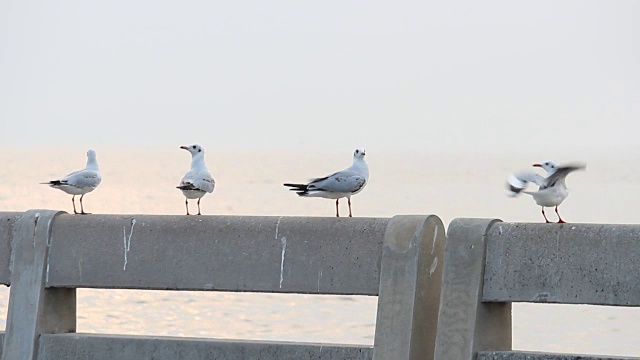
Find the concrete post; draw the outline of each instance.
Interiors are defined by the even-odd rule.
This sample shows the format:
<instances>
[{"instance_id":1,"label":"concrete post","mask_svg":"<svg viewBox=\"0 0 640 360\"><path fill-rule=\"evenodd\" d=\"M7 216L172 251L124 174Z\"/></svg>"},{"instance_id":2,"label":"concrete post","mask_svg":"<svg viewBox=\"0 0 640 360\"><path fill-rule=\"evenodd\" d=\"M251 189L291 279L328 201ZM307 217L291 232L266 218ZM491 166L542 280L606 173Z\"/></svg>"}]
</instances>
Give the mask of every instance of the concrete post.
<instances>
[{"instance_id":1,"label":"concrete post","mask_svg":"<svg viewBox=\"0 0 640 360\"><path fill-rule=\"evenodd\" d=\"M382 254L379 294L373 360L391 359L398 360L421 359L433 359L440 295L445 238L445 227L437 216L397 216L392 218L386 229Z\"/></svg>"},{"instance_id":2,"label":"concrete post","mask_svg":"<svg viewBox=\"0 0 640 360\"><path fill-rule=\"evenodd\" d=\"M482 303L482 296L486 251L487 233L492 224L500 220L478 219L456 219L450 224L447 234L447 243L445 253L440 306L435 352L435 360L474 360L478 351L489 350L511 350L511 303Z\"/></svg>"},{"instance_id":3,"label":"concrete post","mask_svg":"<svg viewBox=\"0 0 640 360\"><path fill-rule=\"evenodd\" d=\"M30 210L20 217L15 224L11 258L11 288L2 360L37 360L37 343L40 333L55 333L74 332L76 327L76 294L75 289L45 289L46 284L47 262L49 243L49 236L53 220L60 212L48 210Z\"/></svg>"},{"instance_id":4,"label":"concrete post","mask_svg":"<svg viewBox=\"0 0 640 360\"><path fill-rule=\"evenodd\" d=\"M11 252L11 242L12 242L14 226L16 219L22 213L0 212L0 285L10 285L10 273L9 268Z\"/></svg>"}]
</instances>

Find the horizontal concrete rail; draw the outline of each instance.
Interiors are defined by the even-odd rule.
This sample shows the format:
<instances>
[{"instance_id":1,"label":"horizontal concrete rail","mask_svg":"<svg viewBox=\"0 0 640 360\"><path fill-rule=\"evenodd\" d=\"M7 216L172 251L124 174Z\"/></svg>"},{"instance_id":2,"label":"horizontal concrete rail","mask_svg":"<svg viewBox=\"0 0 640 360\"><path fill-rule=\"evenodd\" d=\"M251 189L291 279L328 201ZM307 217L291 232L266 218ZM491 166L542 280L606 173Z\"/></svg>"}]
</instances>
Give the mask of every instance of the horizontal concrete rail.
<instances>
[{"instance_id":1,"label":"horizontal concrete rail","mask_svg":"<svg viewBox=\"0 0 640 360\"><path fill-rule=\"evenodd\" d=\"M553 354L537 352L515 352L497 351L495 352L479 352L476 360L640 360L640 358L634 357L612 357L608 356L586 355L560 354Z\"/></svg>"},{"instance_id":2,"label":"horizontal concrete rail","mask_svg":"<svg viewBox=\"0 0 640 360\"><path fill-rule=\"evenodd\" d=\"M537 302L629 306L640 306L640 225L551 224L494 223L488 232L486 262L483 292L483 302Z\"/></svg>"},{"instance_id":3,"label":"horizontal concrete rail","mask_svg":"<svg viewBox=\"0 0 640 360\"><path fill-rule=\"evenodd\" d=\"M2 360L74 359L175 359L295 358L300 359L414 359L432 354L436 335L445 242L444 226L438 216L426 215L347 219L278 217L178 216L128 216L108 215L74 216L51 210L29 210L16 219L11 244L11 289ZM226 341L85 335L76 335L76 287L271 292L379 295L374 348L325 344L300 344L283 342Z\"/></svg>"},{"instance_id":4,"label":"horizontal concrete rail","mask_svg":"<svg viewBox=\"0 0 640 360\"><path fill-rule=\"evenodd\" d=\"M9 285L10 283L10 267L11 245L13 237L13 231L16 218L22 213L1 212L0 215L0 284Z\"/></svg>"},{"instance_id":5,"label":"horizontal concrete rail","mask_svg":"<svg viewBox=\"0 0 640 360\"><path fill-rule=\"evenodd\" d=\"M372 359L373 347L361 347L350 345L322 344L315 344L280 342L230 340L209 340L190 338L174 338L131 336L114 336L75 334L43 334L40 339L38 360L78 359L87 360L137 360L141 359L172 360L176 359L185 360L218 359L230 360L253 359L294 359L303 360L308 359L339 360L350 359L359 360Z\"/></svg>"},{"instance_id":6,"label":"horizontal concrete rail","mask_svg":"<svg viewBox=\"0 0 640 360\"><path fill-rule=\"evenodd\" d=\"M57 217L52 227L46 283L48 287L67 287L239 291L295 293L378 295L383 241L389 218L339 218L200 216L138 216L104 215L78 216L62 214Z\"/></svg>"}]
</instances>

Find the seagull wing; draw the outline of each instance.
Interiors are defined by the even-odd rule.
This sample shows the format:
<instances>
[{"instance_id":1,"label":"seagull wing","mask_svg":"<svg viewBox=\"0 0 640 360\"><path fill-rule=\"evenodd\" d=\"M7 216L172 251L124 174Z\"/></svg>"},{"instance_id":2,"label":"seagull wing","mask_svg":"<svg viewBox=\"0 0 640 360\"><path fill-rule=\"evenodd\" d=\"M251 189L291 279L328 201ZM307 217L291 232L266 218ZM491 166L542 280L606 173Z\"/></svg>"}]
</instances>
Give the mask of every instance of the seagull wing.
<instances>
[{"instance_id":1,"label":"seagull wing","mask_svg":"<svg viewBox=\"0 0 640 360\"><path fill-rule=\"evenodd\" d=\"M80 188L95 188L100 184L101 180L101 176L99 172L94 170L82 170L71 173L62 179L59 180L61 184L74 186Z\"/></svg>"},{"instance_id":2,"label":"seagull wing","mask_svg":"<svg viewBox=\"0 0 640 360\"><path fill-rule=\"evenodd\" d=\"M564 180L568 174L574 171L578 170L582 170L586 169L586 164L578 163L574 163L572 164L568 164L558 167L555 172L547 177L542 188L547 188L552 186L556 184L560 180Z\"/></svg>"},{"instance_id":3,"label":"seagull wing","mask_svg":"<svg viewBox=\"0 0 640 360\"><path fill-rule=\"evenodd\" d=\"M507 195L512 197L516 196L527 187L528 183L532 183L536 184L542 188L545 186L546 182L545 178L533 172L529 171L522 171L512 175L508 178L506 186L507 190Z\"/></svg>"},{"instance_id":4,"label":"seagull wing","mask_svg":"<svg viewBox=\"0 0 640 360\"><path fill-rule=\"evenodd\" d=\"M352 171L348 171L344 171L338 172L323 178L313 179L308 185L308 190L320 190L338 193L352 193L361 189L366 185L367 179L363 176Z\"/></svg>"},{"instance_id":5,"label":"seagull wing","mask_svg":"<svg viewBox=\"0 0 640 360\"><path fill-rule=\"evenodd\" d=\"M183 190L197 190L204 191L210 193L214 191L215 185L215 181L211 175L208 171L198 172L192 171L188 171L185 175L181 181L179 188Z\"/></svg>"}]
</instances>

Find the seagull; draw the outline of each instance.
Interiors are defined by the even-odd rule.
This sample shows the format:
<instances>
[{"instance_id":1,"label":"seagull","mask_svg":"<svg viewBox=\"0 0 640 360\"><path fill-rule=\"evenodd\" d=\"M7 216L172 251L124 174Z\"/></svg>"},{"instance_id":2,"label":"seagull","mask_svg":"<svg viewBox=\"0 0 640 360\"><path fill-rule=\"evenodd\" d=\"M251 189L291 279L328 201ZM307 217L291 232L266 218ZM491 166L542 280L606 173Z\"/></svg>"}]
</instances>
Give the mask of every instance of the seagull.
<instances>
[{"instance_id":1,"label":"seagull","mask_svg":"<svg viewBox=\"0 0 640 360\"><path fill-rule=\"evenodd\" d=\"M528 171L524 171L511 175L507 181L507 193L511 198L523 193L531 195L538 205L542 206L542 213L547 224L551 222L546 218L544 207L555 207L555 211L559 219L558 223L565 223L558 212L558 207L569 194L565 181L566 176L573 171L586 169L586 165L582 163L575 163L558 166L554 161L546 161L548 162L534 164L533 167L539 167L547 172L547 177ZM537 191L524 191L530 181L540 187Z\"/></svg>"},{"instance_id":2,"label":"seagull","mask_svg":"<svg viewBox=\"0 0 640 360\"><path fill-rule=\"evenodd\" d=\"M321 178L312 179L308 184L298 184L286 183L282 185L292 188L288 190L295 191L300 197L319 197L331 199L336 199L336 217L339 217L339 199L345 197L348 199L349 211L349 217L352 217L351 202L351 197L363 190L368 181L369 173L368 167L364 159L365 153L365 149L357 148L353 155L353 163L350 167L346 169Z\"/></svg>"},{"instance_id":3,"label":"seagull","mask_svg":"<svg viewBox=\"0 0 640 360\"><path fill-rule=\"evenodd\" d=\"M186 198L185 203L187 214L185 215L189 215L188 199L198 199L197 203L198 207L198 215L201 215L200 206L200 199L207 193L212 193L215 187L215 182L204 161L204 148L196 144L186 146L180 146L181 149L184 149L190 152L192 156L191 169L185 174L177 188L180 189Z\"/></svg>"},{"instance_id":4,"label":"seagull","mask_svg":"<svg viewBox=\"0 0 640 360\"><path fill-rule=\"evenodd\" d=\"M83 202L82 202L84 195L96 189L101 182L101 176L96 157L96 152L93 150L88 150L86 167L81 170L73 172L60 179L42 183L63 191L68 194L72 194L72 201L74 212L74 214L90 214L83 211ZM80 213L77 212L75 204L75 195L81 195L80 199L81 211Z\"/></svg>"}]
</instances>

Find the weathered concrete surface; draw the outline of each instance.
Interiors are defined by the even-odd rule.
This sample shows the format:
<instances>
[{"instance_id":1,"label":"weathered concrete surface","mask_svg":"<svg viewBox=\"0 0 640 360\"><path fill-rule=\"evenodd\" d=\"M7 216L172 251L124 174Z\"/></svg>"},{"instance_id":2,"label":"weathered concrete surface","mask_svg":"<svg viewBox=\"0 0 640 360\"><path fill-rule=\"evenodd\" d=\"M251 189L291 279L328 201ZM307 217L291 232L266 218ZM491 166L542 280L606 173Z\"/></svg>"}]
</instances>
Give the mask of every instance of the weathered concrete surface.
<instances>
[{"instance_id":1,"label":"weathered concrete surface","mask_svg":"<svg viewBox=\"0 0 640 360\"><path fill-rule=\"evenodd\" d=\"M489 301L568 303L608 305L640 306L640 225L545 224L498 223L493 225L489 232L483 299Z\"/></svg>"},{"instance_id":2,"label":"weathered concrete surface","mask_svg":"<svg viewBox=\"0 0 640 360\"><path fill-rule=\"evenodd\" d=\"M511 303L482 303L483 276L485 265L486 234L491 225L500 220L480 219L455 219L450 223L447 235L442 283L442 293L437 331L435 360L474 360L477 352L485 350L511 350Z\"/></svg>"},{"instance_id":3,"label":"weathered concrete surface","mask_svg":"<svg viewBox=\"0 0 640 360\"><path fill-rule=\"evenodd\" d=\"M27 212L16 221L15 228L15 237L12 245L11 286L7 318L2 360L35 360L37 355L37 343L39 335L43 333L54 333L75 331L76 319L75 296L75 289L45 289L46 264L50 226L58 212L47 210L32 210Z\"/></svg>"},{"instance_id":4,"label":"weathered concrete surface","mask_svg":"<svg viewBox=\"0 0 640 360\"><path fill-rule=\"evenodd\" d=\"M392 218L386 231L382 257L380 286L374 346L374 360L386 359L402 360L415 359L433 359L439 306L445 239L445 227L437 216L397 216Z\"/></svg>"},{"instance_id":5,"label":"weathered concrete surface","mask_svg":"<svg viewBox=\"0 0 640 360\"><path fill-rule=\"evenodd\" d=\"M48 287L76 287L205 290L377 295L382 243L388 219L366 218L239 217L235 216L148 216L97 215L85 216L60 215L53 225Z\"/></svg>"},{"instance_id":6,"label":"weathered concrete surface","mask_svg":"<svg viewBox=\"0 0 640 360\"><path fill-rule=\"evenodd\" d=\"M279 342L228 340L217 340L186 338L166 338L135 336L118 336L78 334L58 334L56 335L42 335L40 342L40 353L39 360L58 360L62 359L85 360L138 360L143 359L166 360L201 360L205 359L228 360L261 359L294 359L305 360L309 359L336 360L352 359L357 360L368 360L372 358L372 348L344 345Z\"/></svg>"},{"instance_id":7,"label":"weathered concrete surface","mask_svg":"<svg viewBox=\"0 0 640 360\"><path fill-rule=\"evenodd\" d=\"M615 357L592 355L553 354L537 352L515 352L493 351L491 352L480 352L478 355L477 360L636 360L640 359L636 357Z\"/></svg>"},{"instance_id":8,"label":"weathered concrete surface","mask_svg":"<svg viewBox=\"0 0 640 360\"><path fill-rule=\"evenodd\" d=\"M16 219L21 213L5 212L1 212L0 215L0 284L9 285L10 283L10 267L11 245L13 237L13 230Z\"/></svg>"}]
</instances>

